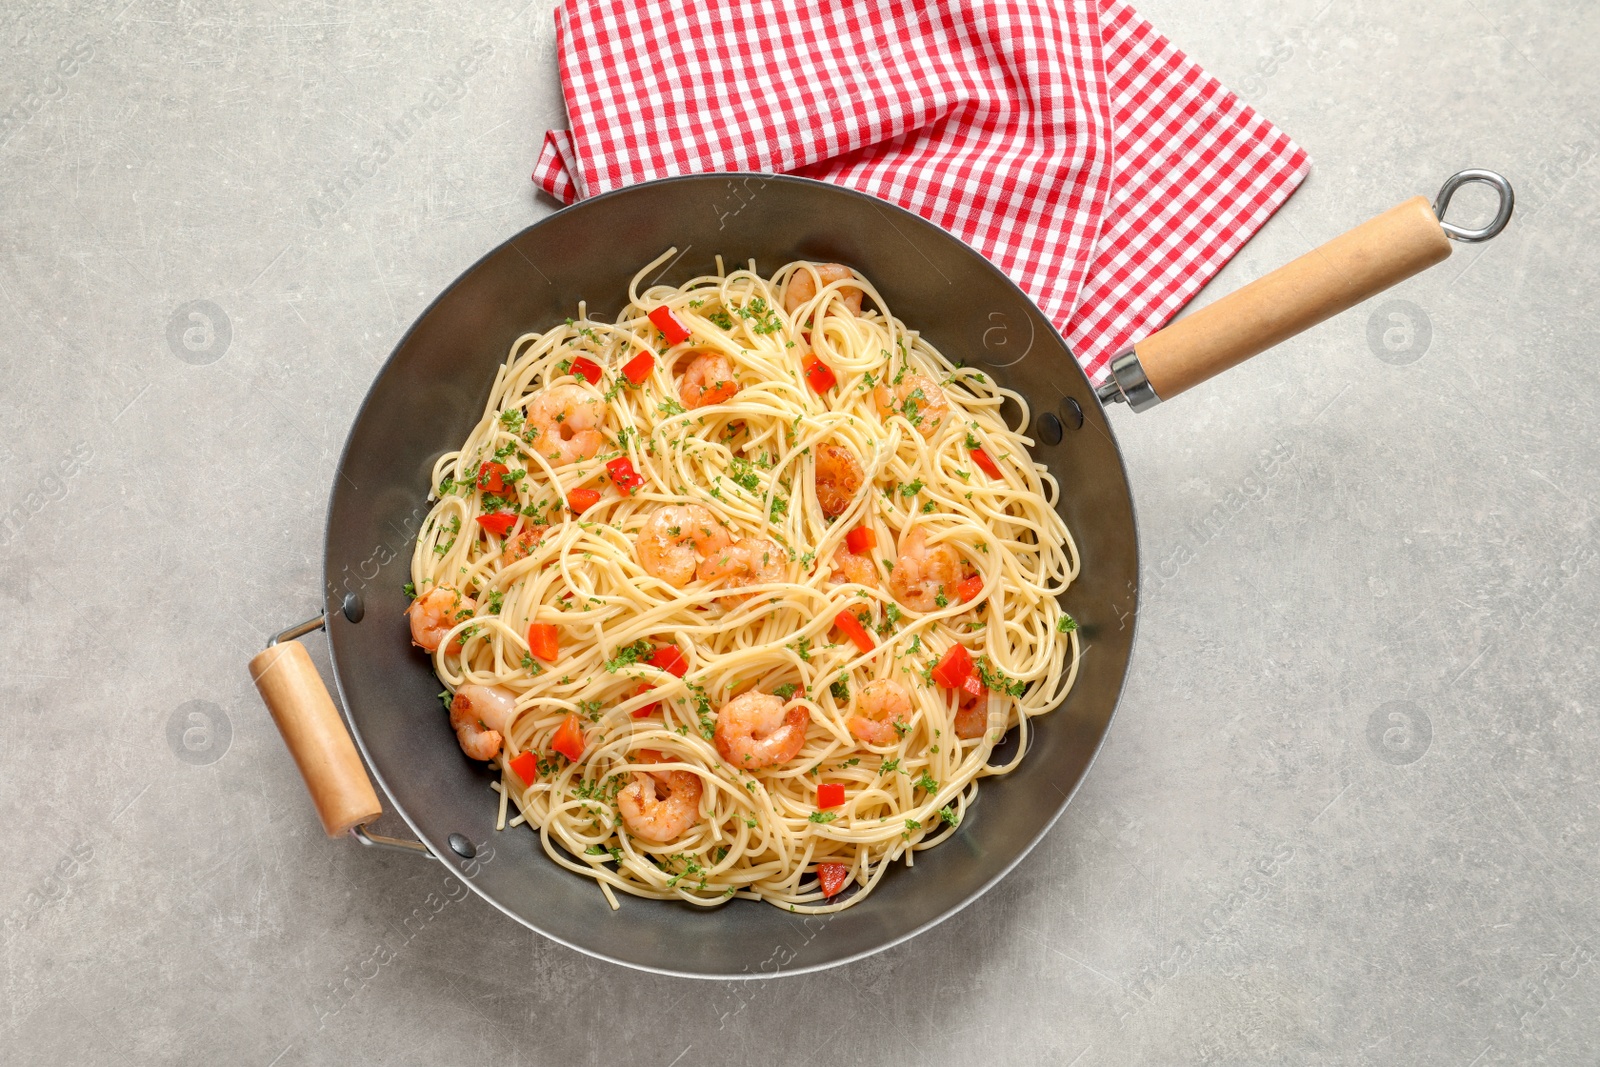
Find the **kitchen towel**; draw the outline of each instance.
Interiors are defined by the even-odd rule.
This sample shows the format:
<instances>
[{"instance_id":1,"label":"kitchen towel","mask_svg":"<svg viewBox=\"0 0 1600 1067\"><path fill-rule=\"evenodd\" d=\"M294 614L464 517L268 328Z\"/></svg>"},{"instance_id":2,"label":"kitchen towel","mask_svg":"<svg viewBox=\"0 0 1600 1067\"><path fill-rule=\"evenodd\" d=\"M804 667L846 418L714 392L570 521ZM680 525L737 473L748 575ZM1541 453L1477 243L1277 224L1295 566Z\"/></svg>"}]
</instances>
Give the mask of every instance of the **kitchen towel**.
<instances>
[{"instance_id":1,"label":"kitchen towel","mask_svg":"<svg viewBox=\"0 0 1600 1067\"><path fill-rule=\"evenodd\" d=\"M1168 321L1294 191L1310 168L1302 148L1198 67L1120 0L996 0L941 4L759 0L567 0L555 12L561 78L570 129L548 131L532 178L564 203L661 176L733 170L792 173L845 185L901 205L956 234L995 263L1040 305L1097 383L1110 357Z\"/></svg>"}]
</instances>

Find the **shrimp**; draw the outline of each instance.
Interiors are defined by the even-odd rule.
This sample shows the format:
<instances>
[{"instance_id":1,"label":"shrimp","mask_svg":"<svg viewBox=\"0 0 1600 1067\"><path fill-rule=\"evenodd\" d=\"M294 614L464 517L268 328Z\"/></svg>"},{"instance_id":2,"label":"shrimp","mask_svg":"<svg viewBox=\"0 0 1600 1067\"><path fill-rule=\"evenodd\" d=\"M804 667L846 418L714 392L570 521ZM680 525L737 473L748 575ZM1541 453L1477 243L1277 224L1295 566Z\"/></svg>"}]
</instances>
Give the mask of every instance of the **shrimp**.
<instances>
[{"instance_id":1,"label":"shrimp","mask_svg":"<svg viewBox=\"0 0 1600 1067\"><path fill-rule=\"evenodd\" d=\"M513 539L508 541L499 558L499 562L502 569L530 556L541 541L548 530L548 525L531 525L526 527Z\"/></svg>"},{"instance_id":2,"label":"shrimp","mask_svg":"<svg viewBox=\"0 0 1600 1067\"><path fill-rule=\"evenodd\" d=\"M687 410L722 403L738 393L739 385L734 379L731 365L726 357L720 353L704 349L694 349L685 355L689 362L683 372L679 386L679 396L682 404Z\"/></svg>"},{"instance_id":3,"label":"shrimp","mask_svg":"<svg viewBox=\"0 0 1600 1067\"><path fill-rule=\"evenodd\" d=\"M665 506L656 510L646 521L638 536L636 551L640 564L646 572L678 588L686 587L695 577L698 557L706 560L729 547L732 538L708 509L699 504Z\"/></svg>"},{"instance_id":4,"label":"shrimp","mask_svg":"<svg viewBox=\"0 0 1600 1067\"><path fill-rule=\"evenodd\" d=\"M855 713L848 718L846 724L853 737L870 744L881 745L893 744L901 734L895 727L907 725L911 715L911 696L904 685L892 679L880 679L870 683L858 693Z\"/></svg>"},{"instance_id":5,"label":"shrimp","mask_svg":"<svg viewBox=\"0 0 1600 1067\"><path fill-rule=\"evenodd\" d=\"M874 392L877 407L881 416L887 418L896 414L903 415L924 439L932 438L950 417L950 405L941 387L931 379L922 374L904 374L892 383L886 381L878 385Z\"/></svg>"},{"instance_id":6,"label":"shrimp","mask_svg":"<svg viewBox=\"0 0 1600 1067\"><path fill-rule=\"evenodd\" d=\"M474 614L476 605L472 599L447 586L438 586L416 598L406 612L409 618L413 644L431 653L437 650L445 635L457 622ZM459 638L447 648L447 652L453 654L461 651L462 644Z\"/></svg>"},{"instance_id":7,"label":"shrimp","mask_svg":"<svg viewBox=\"0 0 1600 1067\"><path fill-rule=\"evenodd\" d=\"M666 843L683 835L698 821L703 784L699 776L688 770L634 772L633 781L617 793L617 803L623 822L634 836L656 844ZM672 762L672 758L658 751L645 749L634 754L637 762L650 763Z\"/></svg>"},{"instance_id":8,"label":"shrimp","mask_svg":"<svg viewBox=\"0 0 1600 1067\"><path fill-rule=\"evenodd\" d=\"M714 744L724 759L743 770L761 769L793 759L804 745L809 716L805 708L797 704L788 705L781 696L750 690L734 698L720 709L713 735Z\"/></svg>"},{"instance_id":9,"label":"shrimp","mask_svg":"<svg viewBox=\"0 0 1600 1067\"><path fill-rule=\"evenodd\" d=\"M817 295L819 282L824 286L854 278L854 273L846 266L836 263L812 264L815 274L803 267L792 272L786 283L784 295L784 309L791 315ZM852 315L860 315L864 290L854 286L843 286L838 291L840 300Z\"/></svg>"},{"instance_id":10,"label":"shrimp","mask_svg":"<svg viewBox=\"0 0 1600 1067\"><path fill-rule=\"evenodd\" d=\"M956 588L961 579L960 557L956 550L948 544L927 545L923 527L914 527L902 537L896 562L889 579L890 590L901 604L918 612L930 612L945 606L956 597Z\"/></svg>"},{"instance_id":11,"label":"shrimp","mask_svg":"<svg viewBox=\"0 0 1600 1067\"><path fill-rule=\"evenodd\" d=\"M605 409L598 397L585 387L570 383L555 386L542 394L532 403L527 416L527 423L534 435L532 448L557 466L592 459L601 449L605 442L599 428L603 421Z\"/></svg>"},{"instance_id":12,"label":"shrimp","mask_svg":"<svg viewBox=\"0 0 1600 1067\"><path fill-rule=\"evenodd\" d=\"M833 559L833 570L828 579L830 585L854 583L876 589L880 587L876 568L870 557L851 552L846 545L842 544L835 551Z\"/></svg>"},{"instance_id":13,"label":"shrimp","mask_svg":"<svg viewBox=\"0 0 1600 1067\"><path fill-rule=\"evenodd\" d=\"M850 451L841 445L825 443L816 447L815 472L816 499L825 516L833 518L845 512L864 483L864 472Z\"/></svg>"},{"instance_id":14,"label":"shrimp","mask_svg":"<svg viewBox=\"0 0 1600 1067\"><path fill-rule=\"evenodd\" d=\"M993 697L986 693L983 698L973 697L963 691L957 694L959 698L957 713L954 722L954 731L957 737L963 739L971 739L981 737L988 730L990 707Z\"/></svg>"},{"instance_id":15,"label":"shrimp","mask_svg":"<svg viewBox=\"0 0 1600 1067\"><path fill-rule=\"evenodd\" d=\"M728 545L707 558L700 566L697 573L701 580L709 582L721 581L725 589L735 589L743 586L774 582L782 578L779 561L788 558L774 543L765 539L749 538Z\"/></svg>"},{"instance_id":16,"label":"shrimp","mask_svg":"<svg viewBox=\"0 0 1600 1067\"><path fill-rule=\"evenodd\" d=\"M504 735L507 731L515 712L515 696L502 687L467 684L456 690L450 706L450 721L463 752L472 759L491 760L500 752Z\"/></svg>"}]
</instances>

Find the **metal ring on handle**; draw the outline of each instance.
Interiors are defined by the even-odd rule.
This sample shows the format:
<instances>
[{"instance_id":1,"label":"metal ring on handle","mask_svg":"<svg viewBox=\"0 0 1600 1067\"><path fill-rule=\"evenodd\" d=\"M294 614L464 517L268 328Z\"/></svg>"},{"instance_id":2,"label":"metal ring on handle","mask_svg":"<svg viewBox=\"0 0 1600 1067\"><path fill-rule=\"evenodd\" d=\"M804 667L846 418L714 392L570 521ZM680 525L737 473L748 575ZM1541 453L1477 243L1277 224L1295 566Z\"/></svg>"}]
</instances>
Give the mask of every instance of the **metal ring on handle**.
<instances>
[{"instance_id":1,"label":"metal ring on handle","mask_svg":"<svg viewBox=\"0 0 1600 1067\"><path fill-rule=\"evenodd\" d=\"M1502 231L1511 217L1514 205L1514 191L1508 180L1498 173L1480 169L1468 169L1450 176L1442 186L1433 205L1433 210L1447 236L1455 240L1466 242L1480 242L1494 237ZM1453 193L1461 186L1471 182L1481 182L1494 188L1499 195L1499 205L1495 215L1487 226L1477 229L1466 229L1447 222L1444 217Z\"/></svg>"}]
</instances>

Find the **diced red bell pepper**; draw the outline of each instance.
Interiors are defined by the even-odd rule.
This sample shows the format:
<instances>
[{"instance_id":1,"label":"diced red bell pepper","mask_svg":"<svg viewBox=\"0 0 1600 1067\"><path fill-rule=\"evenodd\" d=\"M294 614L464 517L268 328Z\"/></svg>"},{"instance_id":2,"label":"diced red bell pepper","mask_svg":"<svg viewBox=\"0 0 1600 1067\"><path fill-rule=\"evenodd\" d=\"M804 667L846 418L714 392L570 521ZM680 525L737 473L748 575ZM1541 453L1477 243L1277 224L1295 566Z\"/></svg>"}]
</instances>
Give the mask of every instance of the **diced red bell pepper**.
<instances>
[{"instance_id":1,"label":"diced red bell pepper","mask_svg":"<svg viewBox=\"0 0 1600 1067\"><path fill-rule=\"evenodd\" d=\"M476 520L482 528L500 538L504 538L509 530L516 522L518 515L514 512L499 512L478 516Z\"/></svg>"},{"instance_id":2,"label":"diced red bell pepper","mask_svg":"<svg viewBox=\"0 0 1600 1067\"><path fill-rule=\"evenodd\" d=\"M534 623L529 626L527 639L531 654L538 659L552 664L559 656L559 633L556 625L547 623Z\"/></svg>"},{"instance_id":3,"label":"diced red bell pepper","mask_svg":"<svg viewBox=\"0 0 1600 1067\"><path fill-rule=\"evenodd\" d=\"M509 474L509 469L505 464L495 461L487 461L481 464L477 479L477 487L488 492L498 494L504 493L506 487L502 476Z\"/></svg>"},{"instance_id":4,"label":"diced red bell pepper","mask_svg":"<svg viewBox=\"0 0 1600 1067\"><path fill-rule=\"evenodd\" d=\"M621 491L630 492L645 482L642 476L637 473L630 458L626 456L622 456L605 464L613 482Z\"/></svg>"},{"instance_id":5,"label":"diced red bell pepper","mask_svg":"<svg viewBox=\"0 0 1600 1067\"><path fill-rule=\"evenodd\" d=\"M648 377L655 364L654 358L648 353L641 353L623 365L623 373L630 383L636 386L642 384Z\"/></svg>"},{"instance_id":6,"label":"diced red bell pepper","mask_svg":"<svg viewBox=\"0 0 1600 1067\"><path fill-rule=\"evenodd\" d=\"M848 550L854 554L861 555L875 548L877 540L875 532L868 527L858 526L847 533L845 540Z\"/></svg>"},{"instance_id":7,"label":"diced red bell pepper","mask_svg":"<svg viewBox=\"0 0 1600 1067\"><path fill-rule=\"evenodd\" d=\"M832 898L842 891L848 883L851 869L848 865L840 863L822 863L817 865L817 871L820 887L826 898Z\"/></svg>"},{"instance_id":8,"label":"diced red bell pepper","mask_svg":"<svg viewBox=\"0 0 1600 1067\"><path fill-rule=\"evenodd\" d=\"M979 448L971 450L971 456L975 464L993 479L1000 479L1002 475L999 468L983 449Z\"/></svg>"},{"instance_id":9,"label":"diced red bell pepper","mask_svg":"<svg viewBox=\"0 0 1600 1067\"><path fill-rule=\"evenodd\" d=\"M526 784L532 784L537 776L537 759L532 752L523 752L509 761L510 769Z\"/></svg>"},{"instance_id":10,"label":"diced red bell pepper","mask_svg":"<svg viewBox=\"0 0 1600 1067\"><path fill-rule=\"evenodd\" d=\"M576 713L569 713L557 729L551 740L551 748L575 762L582 756L585 746L585 741L579 717Z\"/></svg>"},{"instance_id":11,"label":"diced red bell pepper","mask_svg":"<svg viewBox=\"0 0 1600 1067\"><path fill-rule=\"evenodd\" d=\"M586 357L579 356L571 361L570 370L574 375L582 377L591 385L598 384L602 374L601 366Z\"/></svg>"},{"instance_id":12,"label":"diced red bell pepper","mask_svg":"<svg viewBox=\"0 0 1600 1067\"><path fill-rule=\"evenodd\" d=\"M689 662L676 645L666 645L655 648L645 659L648 664L671 674L676 677L681 678L688 674Z\"/></svg>"},{"instance_id":13,"label":"diced red bell pepper","mask_svg":"<svg viewBox=\"0 0 1600 1067\"><path fill-rule=\"evenodd\" d=\"M955 643L932 670L932 677L946 688L955 689L961 688L964 680L974 674L975 668L973 660L965 647Z\"/></svg>"},{"instance_id":14,"label":"diced red bell pepper","mask_svg":"<svg viewBox=\"0 0 1600 1067\"><path fill-rule=\"evenodd\" d=\"M640 719L647 717L656 711L660 706L660 702L658 701L644 706L631 712L633 718ZM640 695L655 687L647 683L642 685L636 692L635 695Z\"/></svg>"},{"instance_id":15,"label":"diced red bell pepper","mask_svg":"<svg viewBox=\"0 0 1600 1067\"><path fill-rule=\"evenodd\" d=\"M803 362L804 374L809 384L816 393L821 394L825 392L836 384L837 379L830 367L814 355L808 355Z\"/></svg>"},{"instance_id":16,"label":"diced red bell pepper","mask_svg":"<svg viewBox=\"0 0 1600 1067\"><path fill-rule=\"evenodd\" d=\"M874 640L864 627L857 615L850 611L842 611L836 616L835 624L858 648L863 654L872 651L875 646Z\"/></svg>"},{"instance_id":17,"label":"diced red bell pepper","mask_svg":"<svg viewBox=\"0 0 1600 1067\"><path fill-rule=\"evenodd\" d=\"M567 493L567 502L570 509L576 514L582 514L599 502L601 495L597 490L590 488L575 488Z\"/></svg>"},{"instance_id":18,"label":"diced red bell pepper","mask_svg":"<svg viewBox=\"0 0 1600 1067\"><path fill-rule=\"evenodd\" d=\"M983 586L982 575L973 575L959 582L957 589L960 602L965 603L969 602L981 594Z\"/></svg>"},{"instance_id":19,"label":"diced red bell pepper","mask_svg":"<svg viewBox=\"0 0 1600 1067\"><path fill-rule=\"evenodd\" d=\"M977 674L973 673L966 676L960 684L959 689L973 699L977 699L983 697L986 691Z\"/></svg>"},{"instance_id":20,"label":"diced red bell pepper","mask_svg":"<svg viewBox=\"0 0 1600 1067\"><path fill-rule=\"evenodd\" d=\"M817 787L817 805L820 810L824 810L841 806L845 801L845 786L841 783L820 783Z\"/></svg>"},{"instance_id":21,"label":"diced red bell pepper","mask_svg":"<svg viewBox=\"0 0 1600 1067\"><path fill-rule=\"evenodd\" d=\"M670 307L663 305L649 312L648 318L665 337L670 345L676 345L688 340L691 335L690 331L678 318Z\"/></svg>"}]
</instances>

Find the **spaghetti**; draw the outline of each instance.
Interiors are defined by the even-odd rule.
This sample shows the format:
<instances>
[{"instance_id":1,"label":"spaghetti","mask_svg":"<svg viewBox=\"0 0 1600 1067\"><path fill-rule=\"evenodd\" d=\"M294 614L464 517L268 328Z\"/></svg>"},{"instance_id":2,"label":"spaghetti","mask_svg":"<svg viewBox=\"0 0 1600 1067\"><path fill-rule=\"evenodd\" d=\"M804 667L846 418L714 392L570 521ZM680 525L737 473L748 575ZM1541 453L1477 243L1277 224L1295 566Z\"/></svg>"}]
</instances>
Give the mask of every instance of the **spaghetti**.
<instances>
[{"instance_id":1,"label":"spaghetti","mask_svg":"<svg viewBox=\"0 0 1600 1067\"><path fill-rule=\"evenodd\" d=\"M1078 571L1076 548L1054 508L1059 486L1026 452L1027 402L975 369L953 364L892 315L870 282L835 264L790 263L766 279L752 268L640 288L671 251L638 273L615 323L580 318L515 341L475 429L434 467L434 503L411 558L413 640L431 652L464 751L499 766L500 826L529 823L554 862L597 881L614 908L617 892L714 906L738 896L806 912L830 912L861 901L891 867L955 833L983 777L1010 772L1025 753L1030 720L1060 703L1077 673L1078 633L1057 602ZM1011 728L1018 739L995 766L996 747ZM1022 411L1015 429L1001 415L1007 399Z\"/></svg>"}]
</instances>

